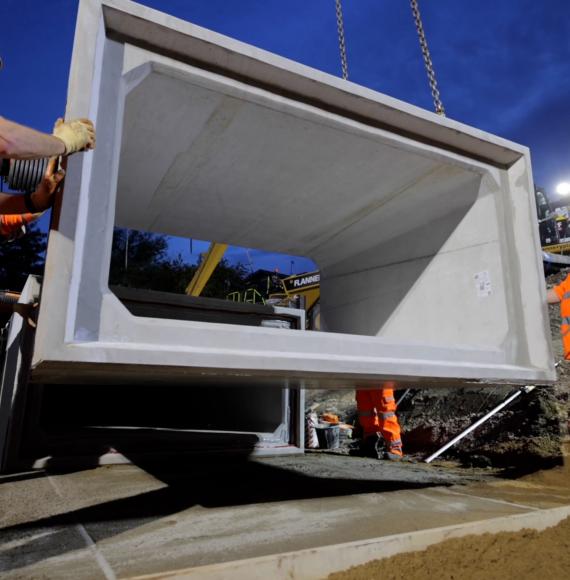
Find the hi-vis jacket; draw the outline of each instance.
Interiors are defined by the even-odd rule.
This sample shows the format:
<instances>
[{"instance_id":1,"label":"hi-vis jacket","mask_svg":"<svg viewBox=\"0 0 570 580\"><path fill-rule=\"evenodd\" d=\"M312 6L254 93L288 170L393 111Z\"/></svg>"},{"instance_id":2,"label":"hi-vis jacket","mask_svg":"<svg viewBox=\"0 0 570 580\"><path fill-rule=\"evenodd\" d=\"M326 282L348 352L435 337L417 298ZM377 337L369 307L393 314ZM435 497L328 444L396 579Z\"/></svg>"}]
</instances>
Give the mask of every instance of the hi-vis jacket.
<instances>
[{"instance_id":1,"label":"hi-vis jacket","mask_svg":"<svg viewBox=\"0 0 570 580\"><path fill-rule=\"evenodd\" d=\"M557 286L553 288L554 292L556 293L560 300L561 326L560 328L561 332L565 359L570 359L570 274Z\"/></svg>"},{"instance_id":2,"label":"hi-vis jacket","mask_svg":"<svg viewBox=\"0 0 570 580\"><path fill-rule=\"evenodd\" d=\"M25 232L24 226L38 219L43 214L39 213L36 214L27 213L23 214L4 214L0 215L0 239L6 241L16 239Z\"/></svg>"}]
</instances>

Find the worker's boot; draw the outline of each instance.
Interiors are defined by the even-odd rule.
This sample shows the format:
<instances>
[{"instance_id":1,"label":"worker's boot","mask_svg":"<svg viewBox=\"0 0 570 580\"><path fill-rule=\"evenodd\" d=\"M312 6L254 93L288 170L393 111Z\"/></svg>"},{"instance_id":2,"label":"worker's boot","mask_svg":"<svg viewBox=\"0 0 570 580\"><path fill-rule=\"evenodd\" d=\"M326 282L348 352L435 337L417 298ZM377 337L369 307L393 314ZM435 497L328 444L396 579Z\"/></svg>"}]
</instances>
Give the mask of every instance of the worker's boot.
<instances>
[{"instance_id":1,"label":"worker's boot","mask_svg":"<svg viewBox=\"0 0 570 580\"><path fill-rule=\"evenodd\" d=\"M384 454L384 459L388 459L388 461L400 461L404 458L404 454L402 451L402 442L399 438L398 440L386 443L386 451Z\"/></svg>"},{"instance_id":2,"label":"worker's boot","mask_svg":"<svg viewBox=\"0 0 570 580\"><path fill-rule=\"evenodd\" d=\"M395 444L397 445L392 445L388 447L384 455L384 459L392 461L402 461L404 458L401 444Z\"/></svg>"},{"instance_id":3,"label":"worker's boot","mask_svg":"<svg viewBox=\"0 0 570 580\"><path fill-rule=\"evenodd\" d=\"M385 456L384 454L384 459L392 461L402 461L403 459L403 455L401 454L394 453L390 451L386 451Z\"/></svg>"}]
</instances>

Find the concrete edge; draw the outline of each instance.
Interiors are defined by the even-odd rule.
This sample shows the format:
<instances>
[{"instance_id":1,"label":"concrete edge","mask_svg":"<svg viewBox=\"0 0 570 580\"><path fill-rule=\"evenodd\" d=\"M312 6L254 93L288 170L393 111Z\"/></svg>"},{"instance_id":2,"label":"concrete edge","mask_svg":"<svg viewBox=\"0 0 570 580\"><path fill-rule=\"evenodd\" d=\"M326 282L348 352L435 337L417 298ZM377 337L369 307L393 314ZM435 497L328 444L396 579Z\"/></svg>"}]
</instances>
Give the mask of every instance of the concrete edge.
<instances>
[{"instance_id":1,"label":"concrete edge","mask_svg":"<svg viewBox=\"0 0 570 580\"><path fill-rule=\"evenodd\" d=\"M131 577L131 580L163 579L174 580L198 579L205 580L266 580L267 578L289 580L297 578L305 580L325 578L328 574L345 570L353 566L364 564L374 560L385 558L401 553L423 550L432 545L454 538L487 533L515 532L527 527L540 531L556 525L570 515L570 505L555 508L467 523L333 545L285 553L177 570L169 572Z\"/></svg>"}]
</instances>

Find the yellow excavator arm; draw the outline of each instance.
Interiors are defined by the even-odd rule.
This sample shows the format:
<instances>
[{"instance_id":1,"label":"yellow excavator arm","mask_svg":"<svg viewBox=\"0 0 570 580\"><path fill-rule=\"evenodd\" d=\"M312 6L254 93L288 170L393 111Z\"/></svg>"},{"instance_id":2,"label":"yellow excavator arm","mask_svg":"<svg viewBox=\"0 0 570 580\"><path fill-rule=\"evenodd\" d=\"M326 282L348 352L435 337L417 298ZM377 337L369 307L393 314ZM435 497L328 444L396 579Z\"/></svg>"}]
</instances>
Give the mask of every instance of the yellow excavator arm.
<instances>
[{"instance_id":1,"label":"yellow excavator arm","mask_svg":"<svg viewBox=\"0 0 570 580\"><path fill-rule=\"evenodd\" d=\"M229 245L227 244L212 242L207 252L203 254L203 258L191 281L188 285L185 291L187 295L196 296L200 296L203 290L213 273L215 269L221 260Z\"/></svg>"}]
</instances>

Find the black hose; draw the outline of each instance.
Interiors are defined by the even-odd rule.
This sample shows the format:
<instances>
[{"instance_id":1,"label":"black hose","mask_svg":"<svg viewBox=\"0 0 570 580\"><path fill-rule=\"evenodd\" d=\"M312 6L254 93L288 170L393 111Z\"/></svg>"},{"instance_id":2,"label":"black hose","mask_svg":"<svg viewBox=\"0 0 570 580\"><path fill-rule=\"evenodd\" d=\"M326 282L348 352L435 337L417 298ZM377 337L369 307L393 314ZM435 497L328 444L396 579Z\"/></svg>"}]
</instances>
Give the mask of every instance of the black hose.
<instances>
[{"instance_id":1,"label":"black hose","mask_svg":"<svg viewBox=\"0 0 570 580\"><path fill-rule=\"evenodd\" d=\"M10 160L7 178L7 183L10 188L15 191L28 192L34 191L41 181L47 167L49 160L47 157L42 159L20 160Z\"/></svg>"},{"instance_id":2,"label":"black hose","mask_svg":"<svg viewBox=\"0 0 570 580\"><path fill-rule=\"evenodd\" d=\"M19 295L15 293L11 292L0 291L0 304L11 305L15 304L17 303L19 299Z\"/></svg>"}]
</instances>

